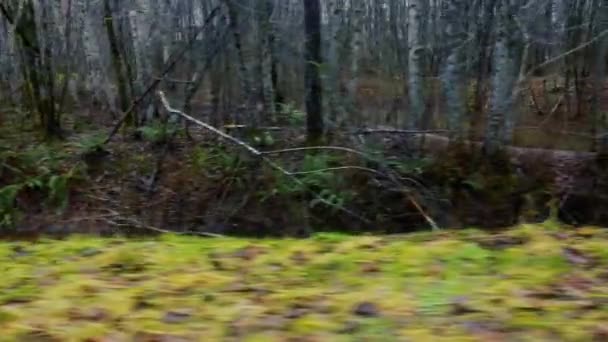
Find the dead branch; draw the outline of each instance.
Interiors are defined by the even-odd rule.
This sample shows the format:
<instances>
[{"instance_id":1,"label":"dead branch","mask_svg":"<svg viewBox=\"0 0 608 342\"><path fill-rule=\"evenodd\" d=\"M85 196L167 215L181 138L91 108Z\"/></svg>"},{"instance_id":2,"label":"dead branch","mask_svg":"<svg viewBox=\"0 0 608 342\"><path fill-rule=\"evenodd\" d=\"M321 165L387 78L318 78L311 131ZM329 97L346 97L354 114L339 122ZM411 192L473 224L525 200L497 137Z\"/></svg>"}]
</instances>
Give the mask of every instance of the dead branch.
<instances>
[{"instance_id":1,"label":"dead branch","mask_svg":"<svg viewBox=\"0 0 608 342\"><path fill-rule=\"evenodd\" d=\"M591 39L569 50L546 61L542 63L531 68L524 76L526 79L533 75L533 73L564 58L585 48L592 44L601 39L608 34L608 30L604 30Z\"/></svg>"},{"instance_id":2,"label":"dead branch","mask_svg":"<svg viewBox=\"0 0 608 342\"><path fill-rule=\"evenodd\" d=\"M352 153L360 156L367 160L378 162L364 153L356 150L344 147L323 146L295 148L263 152L236 138L210 125L171 107L163 92L159 90L158 94L163 105L170 114L178 115L185 119L198 125L214 133L224 139L244 149L261 160L272 168L291 178L292 181L306 189L308 188L304 182L300 180L297 176L306 173L290 172L267 157L268 155L311 150L332 150ZM349 169L358 169L380 175L392 181L401 188L411 202L434 230L439 230L438 226L415 200L398 178L390 174L385 174L379 171L367 168L355 166L344 166L346 167L329 168L324 171L331 171ZM343 212L367 224L372 224L369 220L362 216L340 205L331 202L325 199L318 194L309 190L309 191L319 202ZM313 172L320 172L324 170L310 171Z\"/></svg>"},{"instance_id":3,"label":"dead branch","mask_svg":"<svg viewBox=\"0 0 608 342\"><path fill-rule=\"evenodd\" d=\"M360 156L366 160L376 162L377 160L360 151L346 147L336 146L312 146L308 147L304 147L290 148L277 150L265 151L261 151L262 155L271 155L286 154L296 152L318 151L320 150L333 151L344 152L354 154Z\"/></svg>"},{"instance_id":4,"label":"dead branch","mask_svg":"<svg viewBox=\"0 0 608 342\"><path fill-rule=\"evenodd\" d=\"M171 107L163 92L161 91L158 92L161 102L166 110L171 114L178 115L218 135L224 139L229 141L245 149L256 156L260 156L263 154L258 150L244 142L230 135L225 133L218 129L212 126L190 116L178 110Z\"/></svg>"},{"instance_id":5,"label":"dead branch","mask_svg":"<svg viewBox=\"0 0 608 342\"><path fill-rule=\"evenodd\" d=\"M288 173L291 175L304 175L320 173L337 171L350 170L357 170L366 172L371 173L388 179L388 176L376 170L369 168L358 166L349 165L347 166L333 167L307 171L293 172Z\"/></svg>"},{"instance_id":6,"label":"dead branch","mask_svg":"<svg viewBox=\"0 0 608 342\"><path fill-rule=\"evenodd\" d=\"M205 237L224 238L224 235L214 233L193 231L179 232L166 230L147 224L145 224L134 218L125 216L114 210L105 208L108 214L89 218L92 220L102 221L114 227L135 227L163 234L186 235L193 235Z\"/></svg>"},{"instance_id":7,"label":"dead branch","mask_svg":"<svg viewBox=\"0 0 608 342\"><path fill-rule=\"evenodd\" d=\"M227 134L212 126L190 116L178 110L171 107L163 92L159 91L158 93L165 110L172 114L177 115L214 133L224 139L244 149L256 157L259 157L264 162L272 168L291 178L295 183L305 188L307 188L306 184L287 170L268 158L264 156L263 152L236 138ZM312 194L319 202L343 212L367 224L372 224L369 220L362 216L340 205L331 202L323 198L317 193L310 191Z\"/></svg>"}]
</instances>

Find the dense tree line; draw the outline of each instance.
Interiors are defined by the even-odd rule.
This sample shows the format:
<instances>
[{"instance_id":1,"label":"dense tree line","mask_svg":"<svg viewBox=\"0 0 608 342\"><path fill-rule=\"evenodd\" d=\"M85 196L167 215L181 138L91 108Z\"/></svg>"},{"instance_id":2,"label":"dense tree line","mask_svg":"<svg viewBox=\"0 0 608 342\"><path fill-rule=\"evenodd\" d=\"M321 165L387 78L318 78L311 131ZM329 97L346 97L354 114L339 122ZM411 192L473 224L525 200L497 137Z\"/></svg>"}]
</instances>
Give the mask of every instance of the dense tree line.
<instances>
[{"instance_id":1,"label":"dense tree line","mask_svg":"<svg viewBox=\"0 0 608 342\"><path fill-rule=\"evenodd\" d=\"M280 120L281 105L290 104L307 109L309 135L317 140L324 132L351 127L374 127L380 125L413 130L446 128L453 140L466 139L482 121L485 152L492 153L510 143L521 115L532 110L541 115L552 115L558 110L566 115L589 117L596 142L594 149L608 152L608 126L603 99L608 43L608 1L602 0L184 0L140 0L127 2L116 0L3 0L0 4L0 96L3 103L18 106L50 136L60 136L65 116L76 108L100 107L100 113L116 120L126 113L125 125L142 125L155 114L154 89L170 89L172 97L187 111L196 111L199 98L211 107L210 121L217 126L223 123L272 124ZM366 80L383 80L393 96L392 102L370 110L364 104L376 95L364 93ZM538 104L556 93L554 103ZM541 78L543 87L535 88L532 81Z\"/></svg>"}]
</instances>

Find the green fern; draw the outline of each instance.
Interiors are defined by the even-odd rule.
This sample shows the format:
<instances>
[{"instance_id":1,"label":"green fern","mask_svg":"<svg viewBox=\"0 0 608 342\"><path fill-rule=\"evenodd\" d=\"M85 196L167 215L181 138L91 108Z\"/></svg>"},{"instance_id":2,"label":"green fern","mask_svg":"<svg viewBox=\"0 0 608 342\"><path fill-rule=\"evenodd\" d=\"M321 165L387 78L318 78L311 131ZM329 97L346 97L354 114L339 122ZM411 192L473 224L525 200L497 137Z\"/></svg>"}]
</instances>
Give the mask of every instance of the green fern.
<instances>
[{"instance_id":1,"label":"green fern","mask_svg":"<svg viewBox=\"0 0 608 342\"><path fill-rule=\"evenodd\" d=\"M281 115L290 125L295 126L303 125L306 121L306 115L303 111L299 110L292 104L280 104L280 111Z\"/></svg>"},{"instance_id":2,"label":"green fern","mask_svg":"<svg viewBox=\"0 0 608 342\"><path fill-rule=\"evenodd\" d=\"M97 152L103 150L103 146L106 139L106 136L102 134L95 134L91 135L86 135L76 142L72 143L72 146L76 148L80 154L85 155Z\"/></svg>"},{"instance_id":3,"label":"green fern","mask_svg":"<svg viewBox=\"0 0 608 342\"><path fill-rule=\"evenodd\" d=\"M142 136L145 140L154 143L161 143L166 142L169 137L173 134L176 128L170 124L166 124L156 121L149 125L143 126L138 129Z\"/></svg>"},{"instance_id":4,"label":"green fern","mask_svg":"<svg viewBox=\"0 0 608 342\"><path fill-rule=\"evenodd\" d=\"M15 221L15 217L17 213L15 203L17 196L23 187L21 184L12 184L4 187L0 189L0 227L9 227L13 225Z\"/></svg>"}]
</instances>

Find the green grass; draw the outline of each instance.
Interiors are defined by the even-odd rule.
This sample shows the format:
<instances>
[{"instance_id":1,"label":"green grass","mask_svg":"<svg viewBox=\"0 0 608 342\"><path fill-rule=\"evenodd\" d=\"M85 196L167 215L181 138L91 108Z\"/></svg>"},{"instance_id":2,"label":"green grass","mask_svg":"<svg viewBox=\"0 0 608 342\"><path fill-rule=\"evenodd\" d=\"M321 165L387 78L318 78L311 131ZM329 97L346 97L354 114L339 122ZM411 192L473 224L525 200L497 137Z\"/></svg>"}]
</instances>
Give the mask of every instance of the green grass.
<instances>
[{"instance_id":1,"label":"green grass","mask_svg":"<svg viewBox=\"0 0 608 342\"><path fill-rule=\"evenodd\" d=\"M9 242L0 243L0 263L3 279L0 283L0 340L117 341L175 339L198 341L405 341L456 340L460 341L513 340L590 340L603 331L602 324L608 320L608 251L608 231L590 227L575 229L545 225L524 225L499 234L490 235L474 230L390 236L350 236L324 233L305 240L202 239L170 235L142 240L73 237L64 241L43 240L35 243Z\"/></svg>"}]
</instances>

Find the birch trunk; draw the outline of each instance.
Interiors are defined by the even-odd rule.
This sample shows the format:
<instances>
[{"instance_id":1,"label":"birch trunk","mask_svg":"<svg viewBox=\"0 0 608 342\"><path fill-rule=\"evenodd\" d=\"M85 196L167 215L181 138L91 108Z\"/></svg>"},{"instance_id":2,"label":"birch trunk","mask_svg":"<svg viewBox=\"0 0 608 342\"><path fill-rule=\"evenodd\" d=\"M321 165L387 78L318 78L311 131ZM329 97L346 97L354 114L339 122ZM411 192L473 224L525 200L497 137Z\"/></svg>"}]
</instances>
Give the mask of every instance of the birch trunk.
<instances>
[{"instance_id":1,"label":"birch trunk","mask_svg":"<svg viewBox=\"0 0 608 342\"><path fill-rule=\"evenodd\" d=\"M510 35L508 21L510 20L509 5L501 1L497 6L497 30L494 50L492 84L492 92L490 100L490 109L487 115L487 124L485 132L484 150L487 155L493 155L504 148L506 124L506 115L510 114L513 91L513 87L517 72L514 67L509 36Z\"/></svg>"},{"instance_id":2,"label":"birch trunk","mask_svg":"<svg viewBox=\"0 0 608 342\"><path fill-rule=\"evenodd\" d=\"M422 25L420 15L423 0L410 0L408 16L409 18L408 41L409 50L408 67L408 81L409 103L409 116L407 122L407 129L413 129L420 128L421 120L424 112L423 67L423 63L424 47L422 46L421 35Z\"/></svg>"},{"instance_id":3,"label":"birch trunk","mask_svg":"<svg viewBox=\"0 0 608 342\"><path fill-rule=\"evenodd\" d=\"M463 63L460 57L461 53L463 41L462 37L463 31L460 21L460 10L463 4L461 0L447 0L447 8L445 12L445 36L448 42L448 55L442 77L442 80L447 102L448 129L450 130L450 138L454 140L459 140L464 137L463 126L463 115L464 109L462 85L463 81L462 73Z\"/></svg>"},{"instance_id":4,"label":"birch trunk","mask_svg":"<svg viewBox=\"0 0 608 342\"><path fill-rule=\"evenodd\" d=\"M349 96L349 111L351 115L350 119L351 123L357 126L362 124L360 115L360 111L357 105L357 93L359 85L360 62L361 56L362 46L364 5L363 0L351 0L351 29L352 33L350 51L351 56L350 63L350 79L347 85L347 88Z\"/></svg>"}]
</instances>

